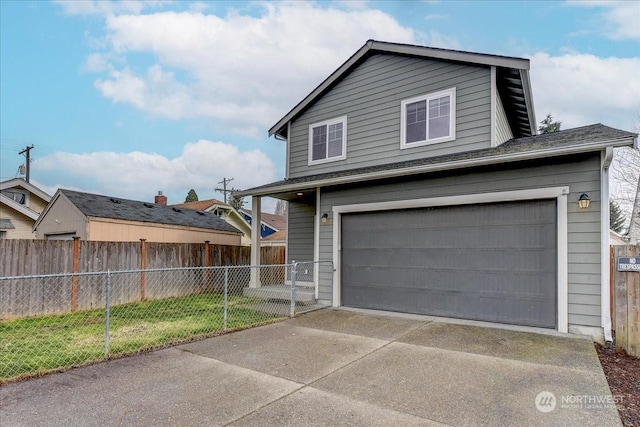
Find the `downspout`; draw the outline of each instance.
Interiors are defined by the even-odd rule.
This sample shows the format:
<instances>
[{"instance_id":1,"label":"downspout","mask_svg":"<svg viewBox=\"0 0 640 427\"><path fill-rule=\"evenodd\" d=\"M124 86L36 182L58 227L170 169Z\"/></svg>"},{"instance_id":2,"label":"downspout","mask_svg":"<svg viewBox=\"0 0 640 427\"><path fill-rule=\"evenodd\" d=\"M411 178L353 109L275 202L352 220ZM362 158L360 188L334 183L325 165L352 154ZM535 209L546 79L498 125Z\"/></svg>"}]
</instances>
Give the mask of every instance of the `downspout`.
<instances>
[{"instance_id":1,"label":"downspout","mask_svg":"<svg viewBox=\"0 0 640 427\"><path fill-rule=\"evenodd\" d=\"M601 158L601 256L601 310L602 324L605 341L609 342L613 342L611 321L610 304L611 299L610 288L610 261L609 257L610 249L610 239L609 224L610 220L609 203L609 170L613 157L613 147L606 147Z\"/></svg>"}]
</instances>

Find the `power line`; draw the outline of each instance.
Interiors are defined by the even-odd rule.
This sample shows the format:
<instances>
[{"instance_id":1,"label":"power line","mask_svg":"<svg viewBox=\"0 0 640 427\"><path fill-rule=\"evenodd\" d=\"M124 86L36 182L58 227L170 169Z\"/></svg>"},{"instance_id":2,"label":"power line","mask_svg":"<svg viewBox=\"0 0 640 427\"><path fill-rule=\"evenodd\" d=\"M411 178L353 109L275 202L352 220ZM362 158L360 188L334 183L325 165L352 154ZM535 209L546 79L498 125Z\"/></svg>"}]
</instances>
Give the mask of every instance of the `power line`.
<instances>
[{"instance_id":1,"label":"power line","mask_svg":"<svg viewBox=\"0 0 640 427\"><path fill-rule=\"evenodd\" d=\"M227 190L227 183L231 182L234 178L230 178L230 179L223 178L223 180L217 183L219 184L223 184L223 188L218 187L213 190L219 192L223 193L224 197L224 203L227 204L227 193L231 193L234 191L231 189Z\"/></svg>"},{"instance_id":2,"label":"power line","mask_svg":"<svg viewBox=\"0 0 640 427\"><path fill-rule=\"evenodd\" d=\"M28 183L29 182L30 176L30 152L34 147L35 146L31 145L26 147L20 152L19 153L20 155L24 154L26 159L26 175L25 179Z\"/></svg>"}]
</instances>

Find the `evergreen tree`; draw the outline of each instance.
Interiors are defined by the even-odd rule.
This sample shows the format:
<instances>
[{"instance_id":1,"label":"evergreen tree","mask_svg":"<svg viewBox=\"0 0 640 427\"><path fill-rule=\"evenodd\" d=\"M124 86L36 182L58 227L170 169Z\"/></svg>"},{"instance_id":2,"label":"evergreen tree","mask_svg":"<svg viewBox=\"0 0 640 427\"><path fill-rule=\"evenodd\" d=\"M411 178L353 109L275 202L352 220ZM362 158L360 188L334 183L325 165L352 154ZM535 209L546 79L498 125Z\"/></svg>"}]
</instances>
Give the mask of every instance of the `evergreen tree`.
<instances>
[{"instance_id":1,"label":"evergreen tree","mask_svg":"<svg viewBox=\"0 0 640 427\"><path fill-rule=\"evenodd\" d=\"M544 120L541 121L538 130L540 134L550 133L555 132L560 130L561 125L562 121L553 121L553 116L549 113Z\"/></svg>"},{"instance_id":2,"label":"evergreen tree","mask_svg":"<svg viewBox=\"0 0 640 427\"><path fill-rule=\"evenodd\" d=\"M610 201L610 229L620 234L624 228L624 224L626 219L619 206L615 201Z\"/></svg>"},{"instance_id":3,"label":"evergreen tree","mask_svg":"<svg viewBox=\"0 0 640 427\"><path fill-rule=\"evenodd\" d=\"M190 189L186 197L185 202L194 202L199 200L197 194L194 189Z\"/></svg>"}]
</instances>

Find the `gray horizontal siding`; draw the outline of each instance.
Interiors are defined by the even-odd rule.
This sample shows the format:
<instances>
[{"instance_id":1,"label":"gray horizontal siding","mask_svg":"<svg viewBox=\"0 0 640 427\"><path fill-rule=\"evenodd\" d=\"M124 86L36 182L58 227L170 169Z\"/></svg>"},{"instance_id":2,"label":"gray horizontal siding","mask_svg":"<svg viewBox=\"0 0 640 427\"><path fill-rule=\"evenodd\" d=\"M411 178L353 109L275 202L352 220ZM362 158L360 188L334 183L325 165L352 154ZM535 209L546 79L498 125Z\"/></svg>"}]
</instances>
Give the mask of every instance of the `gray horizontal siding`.
<instances>
[{"instance_id":1,"label":"gray horizontal siding","mask_svg":"<svg viewBox=\"0 0 640 427\"><path fill-rule=\"evenodd\" d=\"M490 69L486 68L420 59L379 54L370 57L292 123L289 147L289 177L294 177L376 165L419 158L490 147L490 132L491 110L490 94L491 88ZM456 87L456 141L400 150L400 102L405 99L446 89ZM308 125L347 115L347 159L308 167Z\"/></svg>"},{"instance_id":2,"label":"gray horizontal siding","mask_svg":"<svg viewBox=\"0 0 640 427\"><path fill-rule=\"evenodd\" d=\"M286 250L287 263L294 261L301 262L314 260L314 221L315 211L314 207L303 203L299 203L291 201L288 205L287 234L287 252Z\"/></svg>"},{"instance_id":3,"label":"gray horizontal siding","mask_svg":"<svg viewBox=\"0 0 640 427\"><path fill-rule=\"evenodd\" d=\"M561 186L569 186L571 193L568 198L568 251L569 325L600 326L600 189L599 154L587 156L576 156L572 159L549 161L537 165L532 163L524 164L516 168L498 166L481 170L469 171L450 176L440 175L427 176L410 181L381 184L371 183L350 188L324 188L321 194L321 211L331 211L333 206L341 205L424 198ZM333 240L331 223L320 225L320 259L333 259ZM322 275L319 290L321 298L330 299L332 295L331 281L329 275ZM588 210L583 211L578 208L576 200L583 191L590 195L592 202Z\"/></svg>"},{"instance_id":4,"label":"gray horizontal siding","mask_svg":"<svg viewBox=\"0 0 640 427\"><path fill-rule=\"evenodd\" d=\"M496 96L496 145L499 145L507 141L513 137L513 136L502 102L500 96Z\"/></svg>"}]
</instances>

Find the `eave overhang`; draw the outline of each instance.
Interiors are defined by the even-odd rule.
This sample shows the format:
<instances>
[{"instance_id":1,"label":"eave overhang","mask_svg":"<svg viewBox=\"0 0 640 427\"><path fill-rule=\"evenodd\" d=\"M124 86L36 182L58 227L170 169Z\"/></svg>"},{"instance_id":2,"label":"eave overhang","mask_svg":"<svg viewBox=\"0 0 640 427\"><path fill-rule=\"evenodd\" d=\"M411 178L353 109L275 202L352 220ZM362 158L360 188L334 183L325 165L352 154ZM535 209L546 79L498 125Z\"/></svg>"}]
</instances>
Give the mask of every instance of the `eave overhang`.
<instances>
[{"instance_id":1,"label":"eave overhang","mask_svg":"<svg viewBox=\"0 0 640 427\"><path fill-rule=\"evenodd\" d=\"M355 173L331 178L309 179L300 180L292 179L290 183L284 182L233 193L239 197L250 196L274 196L280 193L285 193L331 186L414 175L492 165L564 156L575 154L599 151L607 147L637 146L637 138L623 137L614 139L580 144L575 144L565 147L555 147L504 154L492 155L468 159L449 161L395 169L391 169L365 173Z\"/></svg>"}]
</instances>

